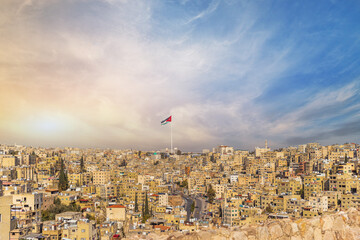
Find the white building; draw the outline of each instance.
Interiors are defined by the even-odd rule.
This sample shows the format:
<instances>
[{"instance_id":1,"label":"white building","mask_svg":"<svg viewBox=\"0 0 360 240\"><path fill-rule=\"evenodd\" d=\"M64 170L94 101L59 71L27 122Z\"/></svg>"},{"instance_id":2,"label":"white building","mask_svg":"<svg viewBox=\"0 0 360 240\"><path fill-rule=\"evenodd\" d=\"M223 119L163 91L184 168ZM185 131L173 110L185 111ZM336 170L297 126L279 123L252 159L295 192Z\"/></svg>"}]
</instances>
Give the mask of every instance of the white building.
<instances>
[{"instance_id":1,"label":"white building","mask_svg":"<svg viewBox=\"0 0 360 240\"><path fill-rule=\"evenodd\" d=\"M328 196L310 196L309 199L309 205L314 208L318 209L320 212L324 212L328 211Z\"/></svg>"},{"instance_id":2,"label":"white building","mask_svg":"<svg viewBox=\"0 0 360 240\"><path fill-rule=\"evenodd\" d=\"M158 194L159 196L159 206L167 206L168 204L168 194L166 193L160 193Z\"/></svg>"},{"instance_id":3,"label":"white building","mask_svg":"<svg viewBox=\"0 0 360 240\"><path fill-rule=\"evenodd\" d=\"M234 174L232 175L230 175L230 183L232 184L238 182L238 175L236 174L237 175Z\"/></svg>"},{"instance_id":4,"label":"white building","mask_svg":"<svg viewBox=\"0 0 360 240\"><path fill-rule=\"evenodd\" d=\"M256 157L260 157L262 153L265 153L272 150L269 148L268 147L268 143L266 139L265 144L265 148L256 147L255 150L255 155Z\"/></svg>"},{"instance_id":5,"label":"white building","mask_svg":"<svg viewBox=\"0 0 360 240\"><path fill-rule=\"evenodd\" d=\"M220 153L222 155L233 155L234 153L234 148L232 147L221 145L213 149L213 152L216 153Z\"/></svg>"}]
</instances>

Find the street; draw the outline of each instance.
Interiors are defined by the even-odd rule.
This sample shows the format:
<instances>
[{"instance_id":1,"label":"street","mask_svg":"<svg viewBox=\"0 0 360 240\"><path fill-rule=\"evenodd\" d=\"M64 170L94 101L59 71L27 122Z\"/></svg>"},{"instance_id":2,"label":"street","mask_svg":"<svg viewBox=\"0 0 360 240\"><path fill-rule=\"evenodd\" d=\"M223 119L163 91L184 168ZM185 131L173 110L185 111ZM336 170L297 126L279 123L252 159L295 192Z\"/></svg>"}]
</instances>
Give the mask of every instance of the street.
<instances>
[{"instance_id":1,"label":"street","mask_svg":"<svg viewBox=\"0 0 360 240\"><path fill-rule=\"evenodd\" d=\"M187 212L187 220L188 222L191 217L191 206L194 201L195 201L195 207L193 217L199 220L202 218L205 207L206 206L205 199L202 198L198 196L192 197L184 195L182 197L184 198L186 202L185 205L185 209Z\"/></svg>"},{"instance_id":2,"label":"street","mask_svg":"<svg viewBox=\"0 0 360 240\"><path fill-rule=\"evenodd\" d=\"M193 202L193 201L190 197L183 195L183 199L184 198L186 202L185 205L185 209L187 213L187 216L186 221L190 221L189 220L191 216L191 206Z\"/></svg>"}]
</instances>

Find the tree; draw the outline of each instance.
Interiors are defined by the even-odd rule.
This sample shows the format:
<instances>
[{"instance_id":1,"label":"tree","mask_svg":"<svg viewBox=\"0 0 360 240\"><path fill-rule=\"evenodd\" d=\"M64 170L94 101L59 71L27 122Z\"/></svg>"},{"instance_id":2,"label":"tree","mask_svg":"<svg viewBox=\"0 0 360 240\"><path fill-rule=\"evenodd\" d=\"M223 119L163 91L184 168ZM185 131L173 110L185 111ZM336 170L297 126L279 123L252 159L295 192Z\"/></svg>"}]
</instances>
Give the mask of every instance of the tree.
<instances>
[{"instance_id":1,"label":"tree","mask_svg":"<svg viewBox=\"0 0 360 240\"><path fill-rule=\"evenodd\" d=\"M181 187L187 188L188 186L188 182L186 178L184 181L183 180L180 186Z\"/></svg>"},{"instance_id":2,"label":"tree","mask_svg":"<svg viewBox=\"0 0 360 240\"><path fill-rule=\"evenodd\" d=\"M55 219L55 215L60 213L69 211L76 212L80 212L80 206L73 202L68 205L65 205L61 203L60 199L56 198L54 200L54 204L50 206L47 210L43 210L41 213L42 221L54 220Z\"/></svg>"},{"instance_id":3,"label":"tree","mask_svg":"<svg viewBox=\"0 0 360 240\"><path fill-rule=\"evenodd\" d=\"M61 204L61 200L57 197L55 198L54 199L53 204L56 205L60 205Z\"/></svg>"},{"instance_id":4,"label":"tree","mask_svg":"<svg viewBox=\"0 0 360 240\"><path fill-rule=\"evenodd\" d=\"M87 212L86 217L87 219L91 220L95 220L95 217L92 215L88 213Z\"/></svg>"},{"instance_id":5,"label":"tree","mask_svg":"<svg viewBox=\"0 0 360 240\"><path fill-rule=\"evenodd\" d=\"M337 201L337 203L341 208L341 200L339 198Z\"/></svg>"},{"instance_id":6,"label":"tree","mask_svg":"<svg viewBox=\"0 0 360 240\"><path fill-rule=\"evenodd\" d=\"M145 210L144 211L145 215L149 216L149 208L148 199L148 195L146 191L145 202Z\"/></svg>"},{"instance_id":7,"label":"tree","mask_svg":"<svg viewBox=\"0 0 360 240\"><path fill-rule=\"evenodd\" d=\"M65 172L65 185L66 189L65 190L69 188L68 174L69 173Z\"/></svg>"},{"instance_id":8,"label":"tree","mask_svg":"<svg viewBox=\"0 0 360 240\"><path fill-rule=\"evenodd\" d=\"M147 193L146 191L145 202L143 204L143 215L142 222L145 223L147 219L149 219L151 217L149 209L148 198Z\"/></svg>"},{"instance_id":9,"label":"tree","mask_svg":"<svg viewBox=\"0 0 360 240\"><path fill-rule=\"evenodd\" d=\"M121 233L123 238L127 238L126 237L124 229L124 226L122 226L121 229Z\"/></svg>"},{"instance_id":10,"label":"tree","mask_svg":"<svg viewBox=\"0 0 360 240\"><path fill-rule=\"evenodd\" d=\"M135 197L135 207L134 211L137 212L138 212L138 197L136 192Z\"/></svg>"},{"instance_id":11,"label":"tree","mask_svg":"<svg viewBox=\"0 0 360 240\"><path fill-rule=\"evenodd\" d=\"M348 157L346 153L345 155L345 161L344 159L345 163L348 163Z\"/></svg>"},{"instance_id":12,"label":"tree","mask_svg":"<svg viewBox=\"0 0 360 240\"><path fill-rule=\"evenodd\" d=\"M208 201L211 203L212 203L216 195L216 193L214 189L213 190L212 186L211 184L207 192Z\"/></svg>"},{"instance_id":13,"label":"tree","mask_svg":"<svg viewBox=\"0 0 360 240\"><path fill-rule=\"evenodd\" d=\"M11 150L9 150L9 154L13 155L17 155L17 151Z\"/></svg>"},{"instance_id":14,"label":"tree","mask_svg":"<svg viewBox=\"0 0 360 240\"><path fill-rule=\"evenodd\" d=\"M219 217L222 218L222 208L220 204L219 209Z\"/></svg>"},{"instance_id":15,"label":"tree","mask_svg":"<svg viewBox=\"0 0 360 240\"><path fill-rule=\"evenodd\" d=\"M142 223L145 223L146 222L145 215L145 202L143 202L142 207Z\"/></svg>"},{"instance_id":16,"label":"tree","mask_svg":"<svg viewBox=\"0 0 360 240\"><path fill-rule=\"evenodd\" d=\"M223 172L224 171L224 167L222 163L221 163L219 167L220 167L220 172Z\"/></svg>"},{"instance_id":17,"label":"tree","mask_svg":"<svg viewBox=\"0 0 360 240\"><path fill-rule=\"evenodd\" d=\"M58 187L60 191L62 191L68 189L69 186L67 174L65 172L65 168L63 159L61 159L61 163L59 176L59 180Z\"/></svg>"},{"instance_id":18,"label":"tree","mask_svg":"<svg viewBox=\"0 0 360 240\"><path fill-rule=\"evenodd\" d=\"M273 213L273 210L269 204L265 209L265 212L268 213Z\"/></svg>"},{"instance_id":19,"label":"tree","mask_svg":"<svg viewBox=\"0 0 360 240\"><path fill-rule=\"evenodd\" d=\"M195 202L193 200L191 207L190 211L191 209L191 213L193 213L195 209Z\"/></svg>"},{"instance_id":20,"label":"tree","mask_svg":"<svg viewBox=\"0 0 360 240\"><path fill-rule=\"evenodd\" d=\"M80 172L83 173L85 172L84 160L83 155L80 160Z\"/></svg>"},{"instance_id":21,"label":"tree","mask_svg":"<svg viewBox=\"0 0 360 240\"><path fill-rule=\"evenodd\" d=\"M302 186L301 190L300 188L299 194L301 197L301 199L304 199L304 186Z\"/></svg>"},{"instance_id":22,"label":"tree","mask_svg":"<svg viewBox=\"0 0 360 240\"><path fill-rule=\"evenodd\" d=\"M127 163L126 164L126 159L123 159L122 164L121 162L120 167L126 167Z\"/></svg>"}]
</instances>

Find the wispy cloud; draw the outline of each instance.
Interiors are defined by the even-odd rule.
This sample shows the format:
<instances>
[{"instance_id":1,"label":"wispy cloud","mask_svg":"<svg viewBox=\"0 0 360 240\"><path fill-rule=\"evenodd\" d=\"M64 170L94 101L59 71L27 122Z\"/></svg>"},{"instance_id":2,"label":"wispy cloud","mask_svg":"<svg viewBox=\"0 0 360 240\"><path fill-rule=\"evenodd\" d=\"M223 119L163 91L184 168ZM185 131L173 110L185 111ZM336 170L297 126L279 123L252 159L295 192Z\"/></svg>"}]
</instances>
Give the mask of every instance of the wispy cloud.
<instances>
[{"instance_id":1,"label":"wispy cloud","mask_svg":"<svg viewBox=\"0 0 360 240\"><path fill-rule=\"evenodd\" d=\"M191 17L186 23L187 24L191 23L199 19L203 18L212 13L218 8L220 1L221 0L212 0L207 8L199 13L195 16Z\"/></svg>"},{"instance_id":2,"label":"wispy cloud","mask_svg":"<svg viewBox=\"0 0 360 240\"><path fill-rule=\"evenodd\" d=\"M79 2L53 0L49 1L6 1L0 11L0 44L4 50L0 52L0 141L45 145L63 145L113 147L136 147L148 149L168 147L169 128L160 126L159 122L171 113L174 117L174 145L187 150L195 150L220 144L228 144L240 148L251 148L262 143L266 137L276 146L301 143L305 140L324 140L326 135L334 137L341 131L344 138L354 139L354 134L345 129L347 124L352 127L357 120L356 113L359 109L358 62L355 57L360 50L354 44L350 53L344 44L337 44L337 50L325 53L329 61L321 61L325 51L333 48L336 37L317 47L320 32L311 38L301 36L301 32L313 32L311 23L307 22L305 11L293 16L287 16L288 11L295 11L294 6L260 5L255 2L242 3L223 1L213 1L208 4L198 4L191 1L184 1L180 4L158 1L116 1L110 0ZM309 29L302 30L301 20ZM327 66L333 67L336 79ZM274 18L270 11L277 13Z\"/></svg>"}]
</instances>

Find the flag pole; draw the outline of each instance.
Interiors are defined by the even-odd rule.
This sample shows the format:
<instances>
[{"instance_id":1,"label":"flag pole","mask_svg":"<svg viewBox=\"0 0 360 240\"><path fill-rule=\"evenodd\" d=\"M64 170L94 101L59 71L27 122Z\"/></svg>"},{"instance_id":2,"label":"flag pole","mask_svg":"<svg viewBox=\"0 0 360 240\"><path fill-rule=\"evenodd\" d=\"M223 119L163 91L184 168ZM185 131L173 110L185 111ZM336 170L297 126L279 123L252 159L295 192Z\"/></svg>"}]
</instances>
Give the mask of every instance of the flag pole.
<instances>
[{"instance_id":1,"label":"flag pole","mask_svg":"<svg viewBox=\"0 0 360 240\"><path fill-rule=\"evenodd\" d=\"M172 123L173 125L172 120L171 118L170 126L171 130L171 135L170 133L171 137L171 143L170 156L172 154L173 150L173 145L172 132Z\"/></svg>"}]
</instances>

